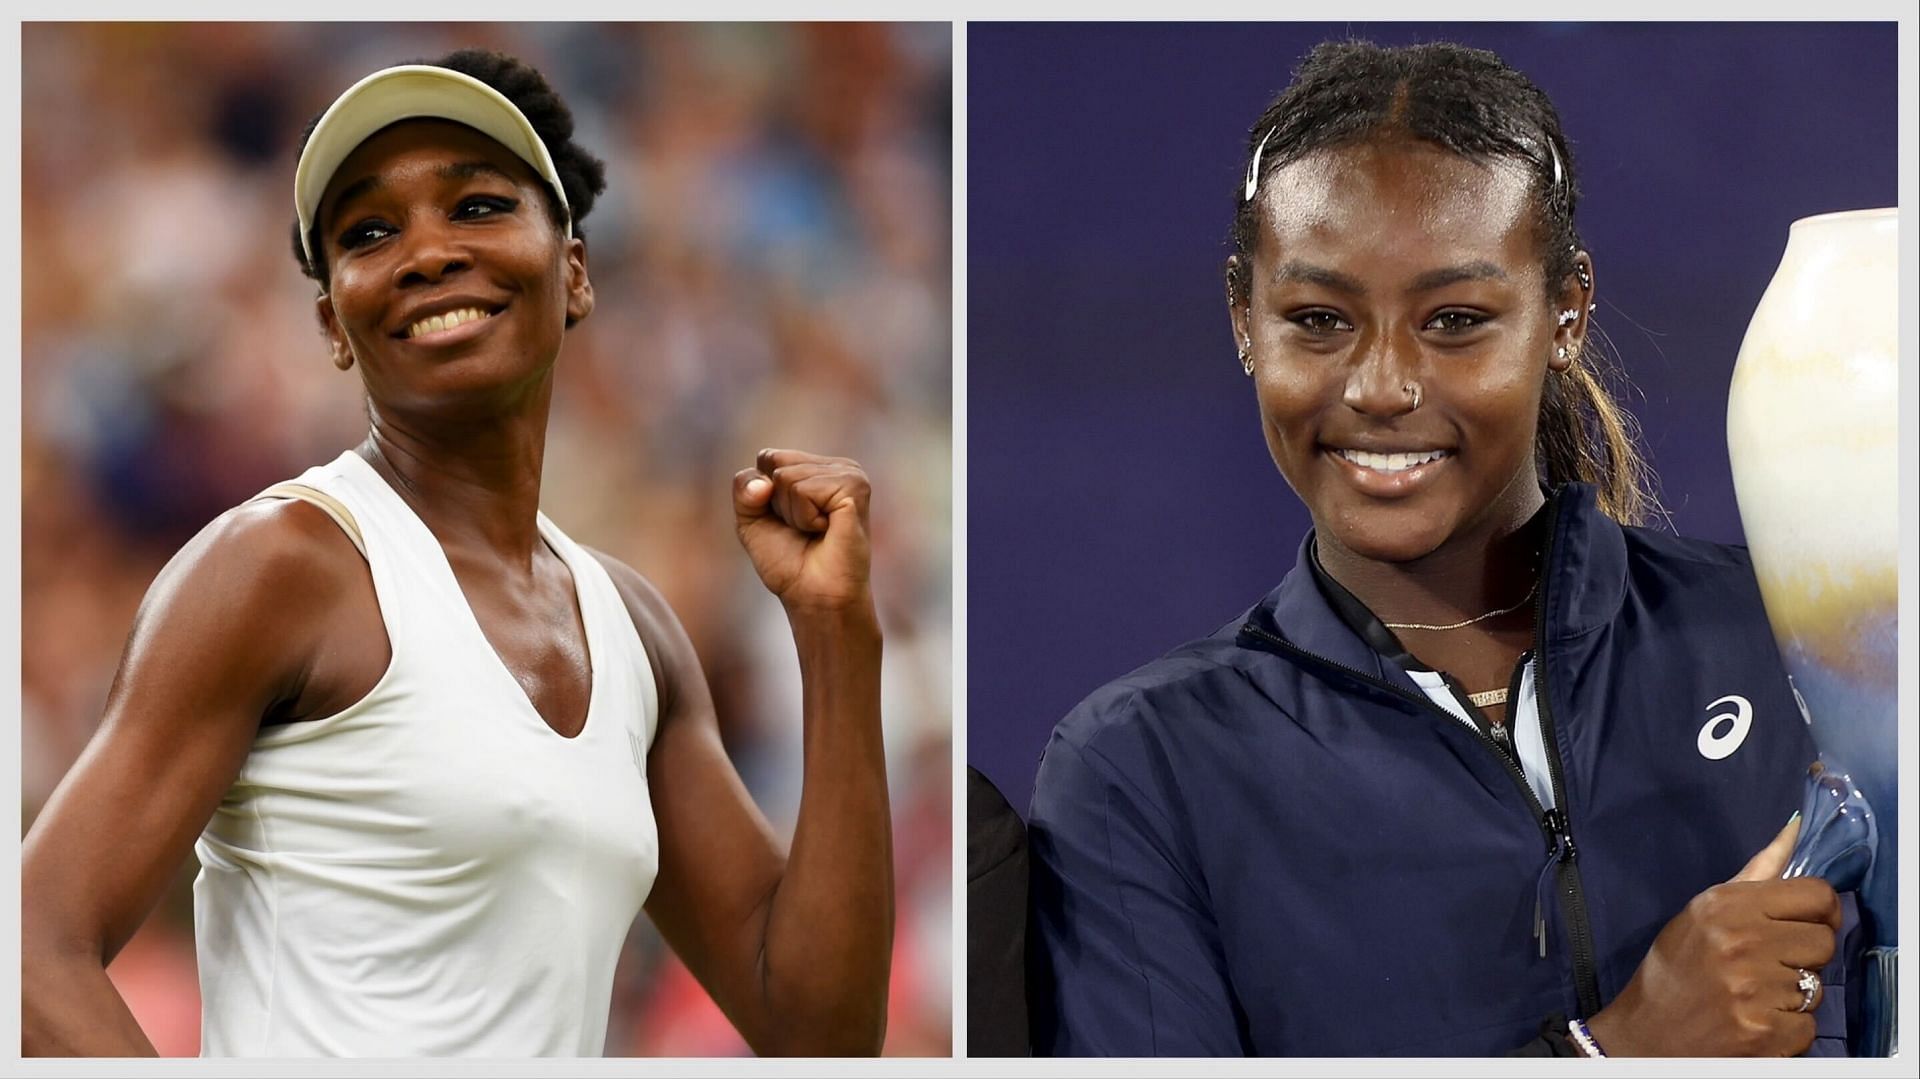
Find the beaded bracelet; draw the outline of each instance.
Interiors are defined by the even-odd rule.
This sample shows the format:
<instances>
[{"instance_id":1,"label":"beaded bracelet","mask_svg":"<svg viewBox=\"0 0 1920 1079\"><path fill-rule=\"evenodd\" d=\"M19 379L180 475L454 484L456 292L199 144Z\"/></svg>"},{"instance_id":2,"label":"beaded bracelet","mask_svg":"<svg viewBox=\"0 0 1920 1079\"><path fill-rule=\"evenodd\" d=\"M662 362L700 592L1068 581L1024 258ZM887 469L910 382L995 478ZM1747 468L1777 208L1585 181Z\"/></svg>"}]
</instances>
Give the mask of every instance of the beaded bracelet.
<instances>
[{"instance_id":1,"label":"beaded bracelet","mask_svg":"<svg viewBox=\"0 0 1920 1079\"><path fill-rule=\"evenodd\" d=\"M1604 1058L1606 1054L1580 1019L1571 1019L1568 1023L1568 1032L1575 1044L1585 1056L1593 1058Z\"/></svg>"}]
</instances>

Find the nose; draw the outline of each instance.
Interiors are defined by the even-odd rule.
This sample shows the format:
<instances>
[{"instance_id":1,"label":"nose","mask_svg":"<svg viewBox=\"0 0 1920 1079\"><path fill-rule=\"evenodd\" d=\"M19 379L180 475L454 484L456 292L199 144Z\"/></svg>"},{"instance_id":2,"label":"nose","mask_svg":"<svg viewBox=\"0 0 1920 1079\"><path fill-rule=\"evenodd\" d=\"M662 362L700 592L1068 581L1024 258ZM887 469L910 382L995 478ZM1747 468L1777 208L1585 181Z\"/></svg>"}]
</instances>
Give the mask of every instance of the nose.
<instances>
[{"instance_id":1,"label":"nose","mask_svg":"<svg viewBox=\"0 0 1920 1079\"><path fill-rule=\"evenodd\" d=\"M400 237L401 255L395 266L394 280L397 287L435 282L472 266L471 254L460 240L457 230L441 215L429 212L415 214Z\"/></svg>"},{"instance_id":2,"label":"nose","mask_svg":"<svg viewBox=\"0 0 1920 1079\"><path fill-rule=\"evenodd\" d=\"M1412 411L1418 399L1409 389L1420 374L1420 355L1417 343L1385 328L1362 331L1362 337L1352 353L1343 394L1343 403L1356 411L1370 416L1392 418Z\"/></svg>"}]
</instances>

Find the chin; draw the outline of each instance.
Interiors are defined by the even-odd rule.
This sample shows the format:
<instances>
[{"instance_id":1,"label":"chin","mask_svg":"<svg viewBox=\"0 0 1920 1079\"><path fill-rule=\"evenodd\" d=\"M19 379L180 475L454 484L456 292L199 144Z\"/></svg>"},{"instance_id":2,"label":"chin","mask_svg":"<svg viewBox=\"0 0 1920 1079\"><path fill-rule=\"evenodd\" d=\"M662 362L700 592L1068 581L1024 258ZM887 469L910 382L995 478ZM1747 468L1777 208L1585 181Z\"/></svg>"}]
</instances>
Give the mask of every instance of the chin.
<instances>
[{"instance_id":1,"label":"chin","mask_svg":"<svg viewBox=\"0 0 1920 1079\"><path fill-rule=\"evenodd\" d=\"M1451 533L1450 522L1439 520L1415 507L1357 506L1340 506L1325 517L1315 516L1319 531L1359 557L1386 563L1406 563L1424 558L1443 545Z\"/></svg>"},{"instance_id":2,"label":"chin","mask_svg":"<svg viewBox=\"0 0 1920 1079\"><path fill-rule=\"evenodd\" d=\"M437 369L414 381L406 395L406 409L410 411L439 414L444 419L471 420L485 418L515 407L539 372L526 370L523 365L491 363L480 357L447 360Z\"/></svg>"},{"instance_id":3,"label":"chin","mask_svg":"<svg viewBox=\"0 0 1920 1079\"><path fill-rule=\"evenodd\" d=\"M1415 562L1433 553L1439 546L1439 542L1428 542L1422 538L1403 536L1389 537L1364 536L1347 538L1340 538L1343 545L1356 555L1374 562L1397 564Z\"/></svg>"}]
</instances>

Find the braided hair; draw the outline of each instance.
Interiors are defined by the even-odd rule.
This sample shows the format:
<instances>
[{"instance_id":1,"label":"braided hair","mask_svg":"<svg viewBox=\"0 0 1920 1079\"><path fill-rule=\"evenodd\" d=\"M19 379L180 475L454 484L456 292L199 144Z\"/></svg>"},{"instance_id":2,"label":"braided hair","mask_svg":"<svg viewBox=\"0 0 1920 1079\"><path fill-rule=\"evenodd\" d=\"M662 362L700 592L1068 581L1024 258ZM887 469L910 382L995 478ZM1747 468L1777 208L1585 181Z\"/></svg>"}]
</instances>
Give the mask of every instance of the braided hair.
<instances>
[{"instance_id":1,"label":"braided hair","mask_svg":"<svg viewBox=\"0 0 1920 1079\"><path fill-rule=\"evenodd\" d=\"M1261 226L1262 202L1255 194L1275 171L1315 151L1342 144L1409 137L1432 143L1474 162L1509 161L1524 167L1531 179L1536 235L1550 297L1581 269L1575 261L1581 243L1574 221L1579 192L1573 159L1554 106L1542 90L1491 52L1444 42L1389 48L1360 40L1317 44L1300 65L1291 84L1265 109L1248 134L1246 181L1233 222L1227 280L1230 299L1236 305L1250 301L1251 258ZM1661 511L1652 488L1653 477L1637 443L1637 425L1608 387L1626 382L1617 367L1591 346L1563 374L1545 380L1536 438L1536 461L1548 487L1578 480L1596 485L1602 510L1621 523L1638 524Z\"/></svg>"},{"instance_id":2,"label":"braided hair","mask_svg":"<svg viewBox=\"0 0 1920 1079\"><path fill-rule=\"evenodd\" d=\"M573 140L574 122L571 110L538 70L507 54L479 49L461 49L438 59L407 61L455 70L480 80L501 93L524 114L550 154L571 212L573 236L583 237L581 224L606 186L604 162ZM310 241L316 257L310 264L304 253L297 218L292 227L292 250L303 274L325 288L328 284L328 269L316 225ZM557 198L542 199L556 228L567 225L567 212ZM295 148L296 157L305 147L325 110L308 121Z\"/></svg>"}]
</instances>

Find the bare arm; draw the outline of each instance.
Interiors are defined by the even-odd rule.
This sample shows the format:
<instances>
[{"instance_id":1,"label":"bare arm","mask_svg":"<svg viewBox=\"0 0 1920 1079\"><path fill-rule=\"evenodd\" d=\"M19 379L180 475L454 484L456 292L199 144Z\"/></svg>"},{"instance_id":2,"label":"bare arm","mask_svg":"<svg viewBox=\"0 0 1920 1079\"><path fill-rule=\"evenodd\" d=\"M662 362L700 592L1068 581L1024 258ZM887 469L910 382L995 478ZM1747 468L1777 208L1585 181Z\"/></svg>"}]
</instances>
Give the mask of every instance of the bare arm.
<instances>
[{"instance_id":1,"label":"bare arm","mask_svg":"<svg viewBox=\"0 0 1920 1079\"><path fill-rule=\"evenodd\" d=\"M347 563L325 557L333 543L358 560L345 538L319 511L307 506L255 505L228 512L189 543L159 575L138 612L99 730L46 805L23 844L21 878L22 960L22 1052L27 1055L135 1056L156 1053L104 972L106 967L147 916L243 764L263 713L299 690L325 603L327 575Z\"/></svg>"},{"instance_id":2,"label":"bare arm","mask_svg":"<svg viewBox=\"0 0 1920 1079\"><path fill-rule=\"evenodd\" d=\"M761 458L771 490L747 491L753 469L736 476L734 488L743 541L763 578L787 608L802 672L803 789L791 854L784 856L722 749L710 694L687 635L655 591L631 571L608 561L656 663L661 688L661 720L647 766L661 842L661 869L646 909L664 936L758 1054L826 1055L877 1054L883 1042L893 923L891 835L879 709L880 636L866 577L867 480L852 462L786 453Z\"/></svg>"}]
</instances>

